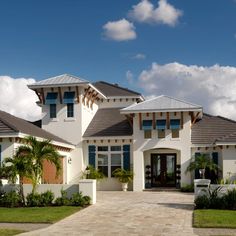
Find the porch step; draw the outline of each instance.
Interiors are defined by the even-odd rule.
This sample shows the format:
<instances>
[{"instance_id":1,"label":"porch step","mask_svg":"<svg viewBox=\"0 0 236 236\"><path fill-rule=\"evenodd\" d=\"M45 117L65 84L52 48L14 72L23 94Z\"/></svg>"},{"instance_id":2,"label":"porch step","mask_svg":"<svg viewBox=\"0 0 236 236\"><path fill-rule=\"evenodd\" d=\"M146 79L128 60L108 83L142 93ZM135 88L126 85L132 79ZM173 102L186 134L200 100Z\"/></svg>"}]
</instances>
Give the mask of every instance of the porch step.
<instances>
[{"instance_id":1,"label":"porch step","mask_svg":"<svg viewBox=\"0 0 236 236\"><path fill-rule=\"evenodd\" d=\"M160 188L155 188L145 189L142 191L149 192L180 192L180 189L174 188L173 188L165 187L167 188L163 187L158 187Z\"/></svg>"}]
</instances>

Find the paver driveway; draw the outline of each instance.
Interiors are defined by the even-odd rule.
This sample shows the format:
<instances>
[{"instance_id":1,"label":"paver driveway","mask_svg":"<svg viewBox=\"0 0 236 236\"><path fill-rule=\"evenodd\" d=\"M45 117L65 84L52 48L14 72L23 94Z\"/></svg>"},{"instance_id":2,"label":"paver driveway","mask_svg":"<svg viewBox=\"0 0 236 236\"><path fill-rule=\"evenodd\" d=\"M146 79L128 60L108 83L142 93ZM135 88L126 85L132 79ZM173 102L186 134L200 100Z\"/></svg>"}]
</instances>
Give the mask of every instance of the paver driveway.
<instances>
[{"instance_id":1,"label":"paver driveway","mask_svg":"<svg viewBox=\"0 0 236 236\"><path fill-rule=\"evenodd\" d=\"M174 192L98 192L97 204L89 207L47 228L22 234L23 235L58 235L82 235L86 236L99 235L148 235L183 236L189 236L196 235L193 233L192 224L193 195Z\"/></svg>"}]
</instances>

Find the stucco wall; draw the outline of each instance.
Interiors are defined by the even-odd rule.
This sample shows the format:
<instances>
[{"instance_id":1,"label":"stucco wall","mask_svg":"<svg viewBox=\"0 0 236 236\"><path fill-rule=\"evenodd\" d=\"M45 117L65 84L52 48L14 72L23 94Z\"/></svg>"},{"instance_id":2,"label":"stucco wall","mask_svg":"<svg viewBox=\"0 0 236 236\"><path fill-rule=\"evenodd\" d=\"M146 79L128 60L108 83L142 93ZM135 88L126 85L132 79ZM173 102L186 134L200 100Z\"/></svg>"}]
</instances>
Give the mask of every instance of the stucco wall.
<instances>
[{"instance_id":1,"label":"stucco wall","mask_svg":"<svg viewBox=\"0 0 236 236\"><path fill-rule=\"evenodd\" d=\"M230 176L232 179L236 180L236 150L235 146L227 146L229 147L224 146L222 150L223 164L223 168L222 172L223 174L223 178L228 178Z\"/></svg>"}]
</instances>

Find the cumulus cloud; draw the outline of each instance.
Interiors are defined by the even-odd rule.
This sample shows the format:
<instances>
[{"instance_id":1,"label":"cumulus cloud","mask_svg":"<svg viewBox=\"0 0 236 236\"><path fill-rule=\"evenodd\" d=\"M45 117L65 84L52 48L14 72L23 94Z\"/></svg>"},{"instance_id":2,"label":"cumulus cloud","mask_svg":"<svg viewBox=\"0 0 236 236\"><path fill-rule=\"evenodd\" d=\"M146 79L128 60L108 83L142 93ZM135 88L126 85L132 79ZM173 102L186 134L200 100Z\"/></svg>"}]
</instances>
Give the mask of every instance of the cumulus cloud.
<instances>
[{"instance_id":1,"label":"cumulus cloud","mask_svg":"<svg viewBox=\"0 0 236 236\"><path fill-rule=\"evenodd\" d=\"M36 94L32 90L28 89L27 84L35 83L35 79L27 79L23 78L15 79L8 76L0 76L0 110L6 111L7 112L15 116L32 121L36 120L41 118L41 110L35 103L38 99Z\"/></svg>"},{"instance_id":2,"label":"cumulus cloud","mask_svg":"<svg viewBox=\"0 0 236 236\"><path fill-rule=\"evenodd\" d=\"M133 59L142 60L146 59L146 55L141 53L139 53L135 55L131 58Z\"/></svg>"},{"instance_id":3,"label":"cumulus cloud","mask_svg":"<svg viewBox=\"0 0 236 236\"><path fill-rule=\"evenodd\" d=\"M171 26L175 26L178 22L179 18L183 15L183 12L167 2L167 0L159 0L158 5L156 8L149 0L142 0L141 2L136 5L133 6L131 11L128 13L129 17L135 21L140 22L148 23L165 24Z\"/></svg>"},{"instance_id":4,"label":"cumulus cloud","mask_svg":"<svg viewBox=\"0 0 236 236\"><path fill-rule=\"evenodd\" d=\"M236 119L236 67L215 65L208 67L193 65L186 65L175 62L163 65L153 63L150 69L142 71L139 77L139 86L144 89L145 95L149 96L165 94L171 96L195 103L203 106L205 112L208 112L215 115L220 115L235 119Z\"/></svg>"},{"instance_id":5,"label":"cumulus cloud","mask_svg":"<svg viewBox=\"0 0 236 236\"><path fill-rule=\"evenodd\" d=\"M114 21L110 21L106 23L103 27L105 37L108 39L114 40L117 41L124 41L133 40L137 37L133 23L132 23L125 19L120 19L122 20Z\"/></svg>"},{"instance_id":6,"label":"cumulus cloud","mask_svg":"<svg viewBox=\"0 0 236 236\"><path fill-rule=\"evenodd\" d=\"M134 79L134 75L133 74L129 69L126 73L126 79L128 80L129 84L132 84Z\"/></svg>"}]
</instances>

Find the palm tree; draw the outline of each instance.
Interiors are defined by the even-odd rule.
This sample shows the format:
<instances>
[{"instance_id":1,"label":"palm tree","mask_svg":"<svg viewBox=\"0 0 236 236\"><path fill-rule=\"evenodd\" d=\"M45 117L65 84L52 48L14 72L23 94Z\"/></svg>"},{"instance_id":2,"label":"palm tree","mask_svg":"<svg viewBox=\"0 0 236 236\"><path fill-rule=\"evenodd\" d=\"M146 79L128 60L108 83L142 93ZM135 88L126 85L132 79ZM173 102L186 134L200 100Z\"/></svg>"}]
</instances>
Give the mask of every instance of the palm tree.
<instances>
[{"instance_id":1,"label":"palm tree","mask_svg":"<svg viewBox=\"0 0 236 236\"><path fill-rule=\"evenodd\" d=\"M199 170L199 172L202 178L204 179L205 177L205 173L207 168L212 171L216 172L219 168L217 164L215 164L213 160L208 156L204 154L202 154L200 155L192 158L192 159L189 165L186 170L186 172L190 172L195 170Z\"/></svg>"},{"instance_id":2,"label":"palm tree","mask_svg":"<svg viewBox=\"0 0 236 236\"><path fill-rule=\"evenodd\" d=\"M31 173L28 177L32 182L32 192L34 195L36 188L37 184L38 184L43 176L43 164L45 160L55 165L57 176L60 172L61 168L60 155L57 151L52 145L50 140L37 141L35 137L29 136L24 139L24 141L25 145L19 146L16 152L16 156L27 158L31 163Z\"/></svg>"},{"instance_id":3,"label":"palm tree","mask_svg":"<svg viewBox=\"0 0 236 236\"><path fill-rule=\"evenodd\" d=\"M10 182L15 183L19 175L19 193L21 197L23 205L25 205L25 201L23 189L23 178L26 177L30 177L32 173L32 168L31 161L23 156L14 155L13 158L9 157L4 159L3 164L3 165L1 168L1 173L2 177L8 179Z\"/></svg>"}]
</instances>

